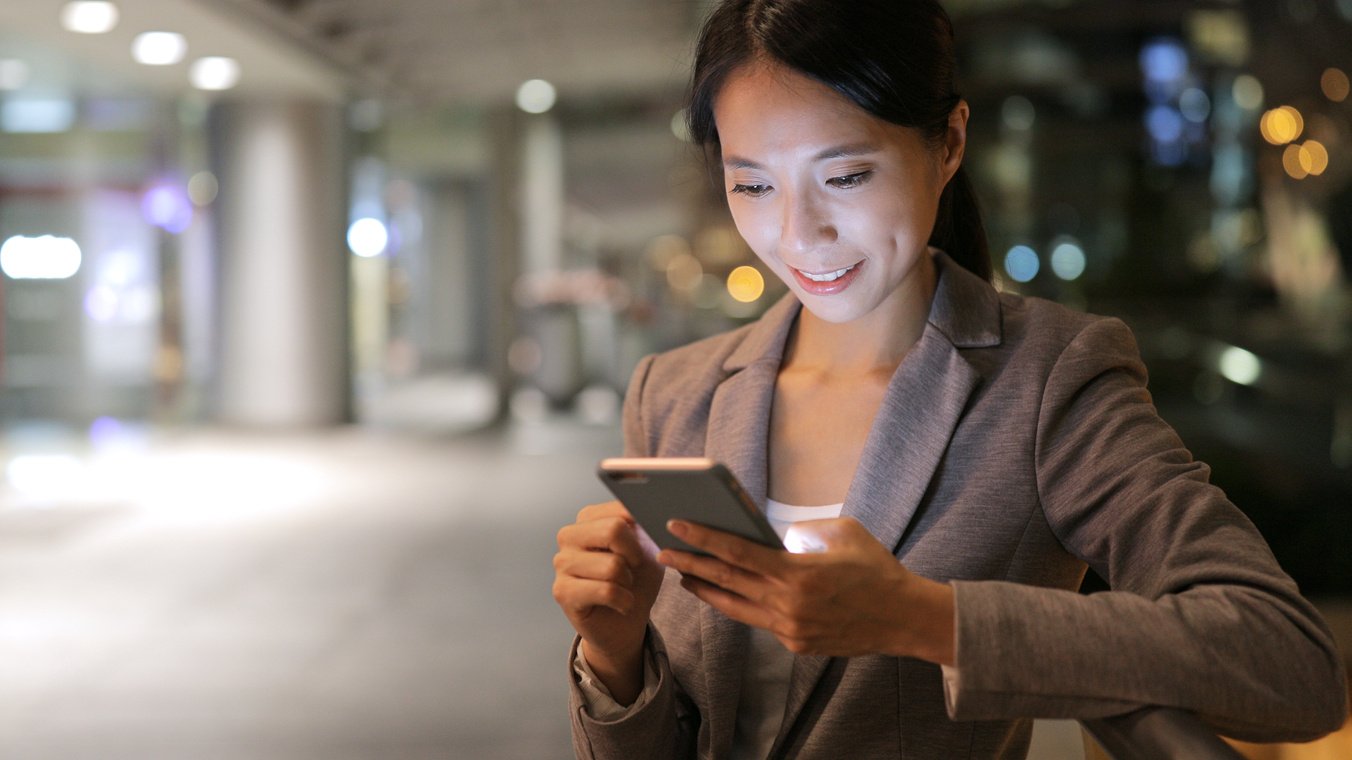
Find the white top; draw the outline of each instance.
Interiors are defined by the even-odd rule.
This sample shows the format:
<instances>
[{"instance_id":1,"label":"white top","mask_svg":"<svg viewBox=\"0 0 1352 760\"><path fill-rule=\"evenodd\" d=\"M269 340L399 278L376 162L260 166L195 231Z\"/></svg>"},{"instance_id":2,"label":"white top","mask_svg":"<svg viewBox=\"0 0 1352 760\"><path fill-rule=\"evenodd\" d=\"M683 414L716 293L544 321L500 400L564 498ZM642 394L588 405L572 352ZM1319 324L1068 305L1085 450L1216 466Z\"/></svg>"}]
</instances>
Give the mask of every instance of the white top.
<instances>
[{"instance_id":1,"label":"white top","mask_svg":"<svg viewBox=\"0 0 1352 760\"><path fill-rule=\"evenodd\" d=\"M759 628L751 628L749 644L739 696L732 752L733 760L761 760L767 756L782 723L787 702L794 657L770 632ZM798 507L768 499L766 513L769 522L789 550L798 553L820 550L824 548L809 532L794 524L812 520L831 519L839 516L844 504L813 507Z\"/></svg>"}]
</instances>

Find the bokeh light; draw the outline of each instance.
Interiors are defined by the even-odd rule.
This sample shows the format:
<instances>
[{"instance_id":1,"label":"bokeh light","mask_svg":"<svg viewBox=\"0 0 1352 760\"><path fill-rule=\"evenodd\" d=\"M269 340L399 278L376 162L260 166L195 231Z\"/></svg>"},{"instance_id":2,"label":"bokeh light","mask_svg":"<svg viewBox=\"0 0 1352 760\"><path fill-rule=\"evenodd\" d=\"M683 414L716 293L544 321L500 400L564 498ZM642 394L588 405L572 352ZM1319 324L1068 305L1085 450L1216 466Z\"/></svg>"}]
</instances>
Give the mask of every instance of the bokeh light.
<instances>
[{"instance_id":1,"label":"bokeh light","mask_svg":"<svg viewBox=\"0 0 1352 760\"><path fill-rule=\"evenodd\" d=\"M1292 142L1304 131L1304 118L1298 110L1290 106L1281 106L1265 112L1260 120L1260 131L1265 140L1274 145L1281 145Z\"/></svg>"},{"instance_id":2,"label":"bokeh light","mask_svg":"<svg viewBox=\"0 0 1352 760\"><path fill-rule=\"evenodd\" d=\"M234 58L219 56L211 56L198 59L190 67L190 80L194 87L202 90L213 91L219 91L231 89L237 85L241 77L241 69L239 64Z\"/></svg>"},{"instance_id":3,"label":"bokeh light","mask_svg":"<svg viewBox=\"0 0 1352 760\"><path fill-rule=\"evenodd\" d=\"M686 292L692 292L699 284L704 273L703 268L699 260L689 253L678 253L667 263L665 271L667 282L675 290Z\"/></svg>"},{"instance_id":4,"label":"bokeh light","mask_svg":"<svg viewBox=\"0 0 1352 760\"><path fill-rule=\"evenodd\" d=\"M646 255L648 262L653 269L660 272L665 272L668 266L673 259L682 254L689 255L692 250L690 242L681 236L673 234L664 234L654 238L648 243Z\"/></svg>"},{"instance_id":5,"label":"bokeh light","mask_svg":"<svg viewBox=\"0 0 1352 760\"><path fill-rule=\"evenodd\" d=\"M1328 99L1334 102L1342 102L1347 98L1352 87L1347 74L1339 68L1331 67L1323 72L1320 82L1322 92Z\"/></svg>"},{"instance_id":6,"label":"bokeh light","mask_svg":"<svg viewBox=\"0 0 1352 760\"><path fill-rule=\"evenodd\" d=\"M1194 86L1185 90L1180 96L1179 109L1185 119L1195 123L1204 123L1210 114L1211 108L1210 99L1204 91Z\"/></svg>"},{"instance_id":7,"label":"bokeh light","mask_svg":"<svg viewBox=\"0 0 1352 760\"><path fill-rule=\"evenodd\" d=\"M1178 141L1182 137L1184 126L1183 117L1177 110L1165 105L1158 105L1150 108L1146 114L1146 123L1147 129L1152 138L1158 142L1169 143Z\"/></svg>"},{"instance_id":8,"label":"bokeh light","mask_svg":"<svg viewBox=\"0 0 1352 760\"><path fill-rule=\"evenodd\" d=\"M1086 268L1086 256L1082 247L1075 241L1065 238L1054 246L1051 256L1051 267L1054 274L1062 280L1071 281L1075 280L1082 276Z\"/></svg>"},{"instance_id":9,"label":"bokeh light","mask_svg":"<svg viewBox=\"0 0 1352 760\"><path fill-rule=\"evenodd\" d=\"M63 27L69 31L84 34L105 34L115 28L119 20L119 11L113 3L102 0L76 0L65 4L60 12L60 19Z\"/></svg>"},{"instance_id":10,"label":"bokeh light","mask_svg":"<svg viewBox=\"0 0 1352 760\"><path fill-rule=\"evenodd\" d=\"M1041 266L1038 254L1031 247L1024 245L1016 245L1009 249L1005 256L1004 262L1005 270L1014 281L1021 283L1031 282L1037 275Z\"/></svg>"},{"instance_id":11,"label":"bokeh light","mask_svg":"<svg viewBox=\"0 0 1352 760\"><path fill-rule=\"evenodd\" d=\"M389 241L389 234L385 224L378 219L370 217L364 217L354 221L349 228L347 235L347 240L350 250L356 255L363 258L371 258L381 255L385 250Z\"/></svg>"},{"instance_id":12,"label":"bokeh light","mask_svg":"<svg viewBox=\"0 0 1352 760\"><path fill-rule=\"evenodd\" d=\"M1284 150L1282 159L1283 167L1287 174L1293 178L1299 180L1306 178L1309 174L1308 167L1310 163L1308 155L1302 156L1303 150L1302 146L1291 144Z\"/></svg>"},{"instance_id":13,"label":"bokeh light","mask_svg":"<svg viewBox=\"0 0 1352 760\"><path fill-rule=\"evenodd\" d=\"M11 236L0 247L0 271L12 279L68 279L79 271L82 259L82 253L77 243L72 238L44 235L39 237Z\"/></svg>"},{"instance_id":14,"label":"bokeh light","mask_svg":"<svg viewBox=\"0 0 1352 760\"><path fill-rule=\"evenodd\" d=\"M134 38L132 46L132 56L139 64L156 66L171 65L181 62L186 55L187 45L185 38L180 34L172 32L152 31L141 33Z\"/></svg>"},{"instance_id":15,"label":"bokeh light","mask_svg":"<svg viewBox=\"0 0 1352 760\"><path fill-rule=\"evenodd\" d=\"M1179 41L1171 38L1163 38L1152 41L1143 47L1140 56L1140 65L1146 80L1156 82L1173 82L1179 80L1186 74L1188 66L1187 51Z\"/></svg>"},{"instance_id":16,"label":"bokeh light","mask_svg":"<svg viewBox=\"0 0 1352 760\"><path fill-rule=\"evenodd\" d=\"M189 180L187 187L189 197L194 204L200 207L210 205L217 196L219 189L218 180L211 171L200 171L192 176Z\"/></svg>"},{"instance_id":17,"label":"bokeh light","mask_svg":"<svg viewBox=\"0 0 1352 760\"><path fill-rule=\"evenodd\" d=\"M765 288L764 278L756 268L748 265L736 267L727 277L727 289L732 298L741 303L753 303L763 295Z\"/></svg>"},{"instance_id":18,"label":"bokeh light","mask_svg":"<svg viewBox=\"0 0 1352 760\"><path fill-rule=\"evenodd\" d=\"M542 114L550 110L555 104L557 95L555 87L550 83L542 79L532 79L524 82L520 85L516 93L516 104L523 111L533 114Z\"/></svg>"},{"instance_id":19,"label":"bokeh light","mask_svg":"<svg viewBox=\"0 0 1352 760\"><path fill-rule=\"evenodd\" d=\"M1308 140L1301 147L1300 159L1303 167L1312 175L1317 176L1322 174L1327 169L1329 162L1329 153L1323 144L1315 140Z\"/></svg>"},{"instance_id":20,"label":"bokeh light","mask_svg":"<svg viewBox=\"0 0 1352 760\"><path fill-rule=\"evenodd\" d=\"M193 219L193 207L186 188L173 183L160 183L152 186L144 193L141 206L143 215L147 222L168 232L179 235L188 229Z\"/></svg>"},{"instance_id":21,"label":"bokeh light","mask_svg":"<svg viewBox=\"0 0 1352 760\"><path fill-rule=\"evenodd\" d=\"M1284 169L1288 175L1295 179L1303 179L1309 176L1319 176L1327 169L1329 162L1329 155L1325 145L1315 140L1309 140L1302 144L1289 144L1283 153L1282 161Z\"/></svg>"},{"instance_id":22,"label":"bokeh light","mask_svg":"<svg viewBox=\"0 0 1352 760\"><path fill-rule=\"evenodd\" d=\"M1231 90L1232 97L1237 105L1246 110L1253 111L1261 107L1264 99L1264 91L1261 82L1251 75L1244 74L1235 78Z\"/></svg>"},{"instance_id":23,"label":"bokeh light","mask_svg":"<svg viewBox=\"0 0 1352 760\"><path fill-rule=\"evenodd\" d=\"M1258 381L1262 372L1262 365L1260 359L1253 353L1236 346L1229 346L1221 354L1219 360L1219 371L1226 378L1240 385L1252 385Z\"/></svg>"}]
</instances>

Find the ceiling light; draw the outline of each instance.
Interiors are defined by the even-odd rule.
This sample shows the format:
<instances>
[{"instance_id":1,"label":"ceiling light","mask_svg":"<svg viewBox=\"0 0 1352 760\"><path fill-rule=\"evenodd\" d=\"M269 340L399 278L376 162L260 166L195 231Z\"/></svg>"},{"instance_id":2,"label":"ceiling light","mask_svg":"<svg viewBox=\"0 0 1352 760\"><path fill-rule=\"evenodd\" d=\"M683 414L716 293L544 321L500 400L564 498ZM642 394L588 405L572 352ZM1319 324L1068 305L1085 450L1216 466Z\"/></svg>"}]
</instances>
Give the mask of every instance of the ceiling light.
<instances>
[{"instance_id":1,"label":"ceiling light","mask_svg":"<svg viewBox=\"0 0 1352 760\"><path fill-rule=\"evenodd\" d=\"M171 65L181 62L186 54L187 46L184 36L171 32L145 32L137 36L133 41L132 50L133 57L137 62L147 65Z\"/></svg>"},{"instance_id":2,"label":"ceiling light","mask_svg":"<svg viewBox=\"0 0 1352 760\"><path fill-rule=\"evenodd\" d=\"M76 0L65 5L61 12L61 23L67 30L78 33L91 34L107 33L117 26L119 18L118 8L112 3L101 0Z\"/></svg>"},{"instance_id":3,"label":"ceiling light","mask_svg":"<svg viewBox=\"0 0 1352 760\"><path fill-rule=\"evenodd\" d=\"M516 96L516 102L519 108L528 113L541 114L550 110L556 102L556 90L552 84L542 79L533 79L525 82L519 87Z\"/></svg>"},{"instance_id":4,"label":"ceiling light","mask_svg":"<svg viewBox=\"0 0 1352 760\"><path fill-rule=\"evenodd\" d=\"M193 63L190 70L190 79L193 86L199 89L216 91L232 89L239 81L241 73L240 65L234 58L213 56L200 58Z\"/></svg>"}]
</instances>

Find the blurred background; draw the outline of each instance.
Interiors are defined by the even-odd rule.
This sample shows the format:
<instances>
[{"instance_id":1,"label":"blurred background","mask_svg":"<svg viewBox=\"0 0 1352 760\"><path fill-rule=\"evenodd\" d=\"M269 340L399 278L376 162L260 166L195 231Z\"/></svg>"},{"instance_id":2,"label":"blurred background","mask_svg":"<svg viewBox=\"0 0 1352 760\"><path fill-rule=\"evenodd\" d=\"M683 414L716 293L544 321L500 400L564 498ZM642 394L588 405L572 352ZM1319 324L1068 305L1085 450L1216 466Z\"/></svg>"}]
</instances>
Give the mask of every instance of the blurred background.
<instances>
[{"instance_id":1,"label":"blurred background","mask_svg":"<svg viewBox=\"0 0 1352 760\"><path fill-rule=\"evenodd\" d=\"M30 0L0 4L0 709L0 756L20 758L569 758L564 659L570 631L549 597L554 532L584 504L606 498L592 473L597 458L617 452L620 396L639 357L753 320L784 291L735 234L718 183L683 130L682 96L705 0ZM947 0L958 31L963 93L973 107L968 164L982 200L1000 287L1124 318L1137 333L1159 410L1269 540L1279 559L1347 639L1352 602L1352 0ZM1066 757L1079 735L1040 728L1035 757ZM1251 757L1347 757L1333 751L1248 747Z\"/></svg>"}]
</instances>

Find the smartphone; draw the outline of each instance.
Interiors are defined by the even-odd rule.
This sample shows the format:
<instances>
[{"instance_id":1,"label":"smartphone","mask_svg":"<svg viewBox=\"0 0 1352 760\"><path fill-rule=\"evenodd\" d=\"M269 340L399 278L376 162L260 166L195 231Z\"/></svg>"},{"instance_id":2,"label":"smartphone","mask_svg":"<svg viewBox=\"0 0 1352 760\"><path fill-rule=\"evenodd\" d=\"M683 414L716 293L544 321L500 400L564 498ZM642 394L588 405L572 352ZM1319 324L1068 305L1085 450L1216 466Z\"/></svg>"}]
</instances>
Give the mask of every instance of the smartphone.
<instances>
[{"instance_id":1,"label":"smartphone","mask_svg":"<svg viewBox=\"0 0 1352 760\"><path fill-rule=\"evenodd\" d=\"M658 547L706 554L671 535L665 526L670 519L680 519L738 535L768 547L783 549L783 544L765 517L725 465L706 458L608 458L599 463L598 474L602 481L631 514L639 525Z\"/></svg>"}]
</instances>

